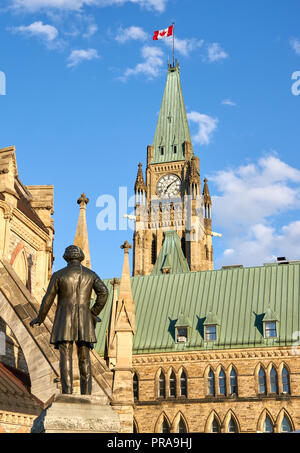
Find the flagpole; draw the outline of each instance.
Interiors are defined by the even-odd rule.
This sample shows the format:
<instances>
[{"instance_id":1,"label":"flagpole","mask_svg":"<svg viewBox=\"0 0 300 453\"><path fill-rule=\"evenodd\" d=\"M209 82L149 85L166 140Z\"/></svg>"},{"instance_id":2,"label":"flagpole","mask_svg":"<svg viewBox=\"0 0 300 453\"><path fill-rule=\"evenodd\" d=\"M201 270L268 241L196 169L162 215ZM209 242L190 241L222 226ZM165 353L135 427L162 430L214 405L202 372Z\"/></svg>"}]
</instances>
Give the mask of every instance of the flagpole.
<instances>
[{"instance_id":1,"label":"flagpole","mask_svg":"<svg viewBox=\"0 0 300 453\"><path fill-rule=\"evenodd\" d=\"M175 30L174 32L175 28L175 22L172 23L173 27L173 67L175 67L175 60L174 56L175 46Z\"/></svg>"}]
</instances>

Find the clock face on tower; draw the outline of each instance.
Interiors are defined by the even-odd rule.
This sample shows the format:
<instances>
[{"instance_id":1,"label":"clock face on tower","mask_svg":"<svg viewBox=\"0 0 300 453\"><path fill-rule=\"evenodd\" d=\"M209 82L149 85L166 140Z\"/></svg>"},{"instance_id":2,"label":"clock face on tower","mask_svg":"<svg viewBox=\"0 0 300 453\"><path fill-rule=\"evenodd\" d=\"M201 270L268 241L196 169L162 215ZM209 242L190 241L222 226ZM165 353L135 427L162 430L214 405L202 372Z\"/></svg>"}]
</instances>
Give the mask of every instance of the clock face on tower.
<instances>
[{"instance_id":1,"label":"clock face on tower","mask_svg":"<svg viewBox=\"0 0 300 453\"><path fill-rule=\"evenodd\" d=\"M167 174L162 177L159 180L157 184L157 194L161 197L169 198L173 197L178 196L179 192L180 192L181 182L180 178L177 175L173 174Z\"/></svg>"}]
</instances>

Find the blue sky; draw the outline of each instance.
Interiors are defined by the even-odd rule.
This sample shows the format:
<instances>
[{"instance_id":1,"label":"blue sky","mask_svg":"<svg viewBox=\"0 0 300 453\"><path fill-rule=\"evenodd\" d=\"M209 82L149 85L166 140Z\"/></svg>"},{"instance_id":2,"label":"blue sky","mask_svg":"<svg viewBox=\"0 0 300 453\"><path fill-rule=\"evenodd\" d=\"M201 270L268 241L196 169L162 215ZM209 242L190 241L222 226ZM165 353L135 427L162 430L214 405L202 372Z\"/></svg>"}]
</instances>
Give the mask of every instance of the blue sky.
<instances>
[{"instance_id":1,"label":"blue sky","mask_svg":"<svg viewBox=\"0 0 300 453\"><path fill-rule=\"evenodd\" d=\"M78 216L77 199L83 191L90 199L87 212L92 266L104 278L120 275L123 257L119 246L126 239L132 242L132 230L99 231L95 222L101 209L95 205L98 197L104 194L112 195L118 200L119 187L128 187L128 197L132 195L139 161L145 166L147 145L152 143L166 78L168 57L172 58L171 39L152 41L153 30L166 28L175 20L176 56L180 62L182 87L196 154L200 157L201 178L207 177L213 201L213 230L224 235L214 239L215 269L224 264L261 265L277 256L286 256L291 259L300 258L300 177L299 122L300 96L292 95L292 74L300 70L300 7L298 1L248 0L241 2L229 0L102 0L0 0L0 70L6 74L6 96L0 96L0 147L15 145L20 178L24 184L53 184L55 188L55 270L64 265L61 256L65 247L73 242Z\"/></svg>"}]
</instances>

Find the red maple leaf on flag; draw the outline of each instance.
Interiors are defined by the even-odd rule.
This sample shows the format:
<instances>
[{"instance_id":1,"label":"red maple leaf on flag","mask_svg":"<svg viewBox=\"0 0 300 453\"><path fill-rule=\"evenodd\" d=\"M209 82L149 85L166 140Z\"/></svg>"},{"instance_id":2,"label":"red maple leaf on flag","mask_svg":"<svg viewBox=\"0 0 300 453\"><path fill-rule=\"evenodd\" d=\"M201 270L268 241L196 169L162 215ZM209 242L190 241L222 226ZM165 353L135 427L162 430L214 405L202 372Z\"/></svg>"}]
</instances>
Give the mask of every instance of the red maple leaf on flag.
<instances>
[{"instance_id":1,"label":"red maple leaf on flag","mask_svg":"<svg viewBox=\"0 0 300 453\"><path fill-rule=\"evenodd\" d=\"M164 36L166 33L166 31L162 31L161 33L160 31L160 36Z\"/></svg>"}]
</instances>

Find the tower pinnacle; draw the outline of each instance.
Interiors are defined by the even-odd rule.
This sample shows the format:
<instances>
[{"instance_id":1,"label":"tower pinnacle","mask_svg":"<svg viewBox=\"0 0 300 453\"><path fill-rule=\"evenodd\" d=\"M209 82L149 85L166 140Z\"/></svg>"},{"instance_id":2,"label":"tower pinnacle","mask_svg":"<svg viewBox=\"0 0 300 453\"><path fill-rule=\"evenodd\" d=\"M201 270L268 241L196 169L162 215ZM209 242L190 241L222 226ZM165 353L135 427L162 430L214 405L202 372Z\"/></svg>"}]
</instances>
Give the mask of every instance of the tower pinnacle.
<instances>
[{"instance_id":1,"label":"tower pinnacle","mask_svg":"<svg viewBox=\"0 0 300 453\"><path fill-rule=\"evenodd\" d=\"M89 201L89 200L83 192L77 202L80 206L79 219L78 218L77 228L74 241L74 245L76 245L82 249L85 255L85 259L82 263L85 267L91 268L91 264L89 246L87 226L86 219L86 207Z\"/></svg>"}]
</instances>

